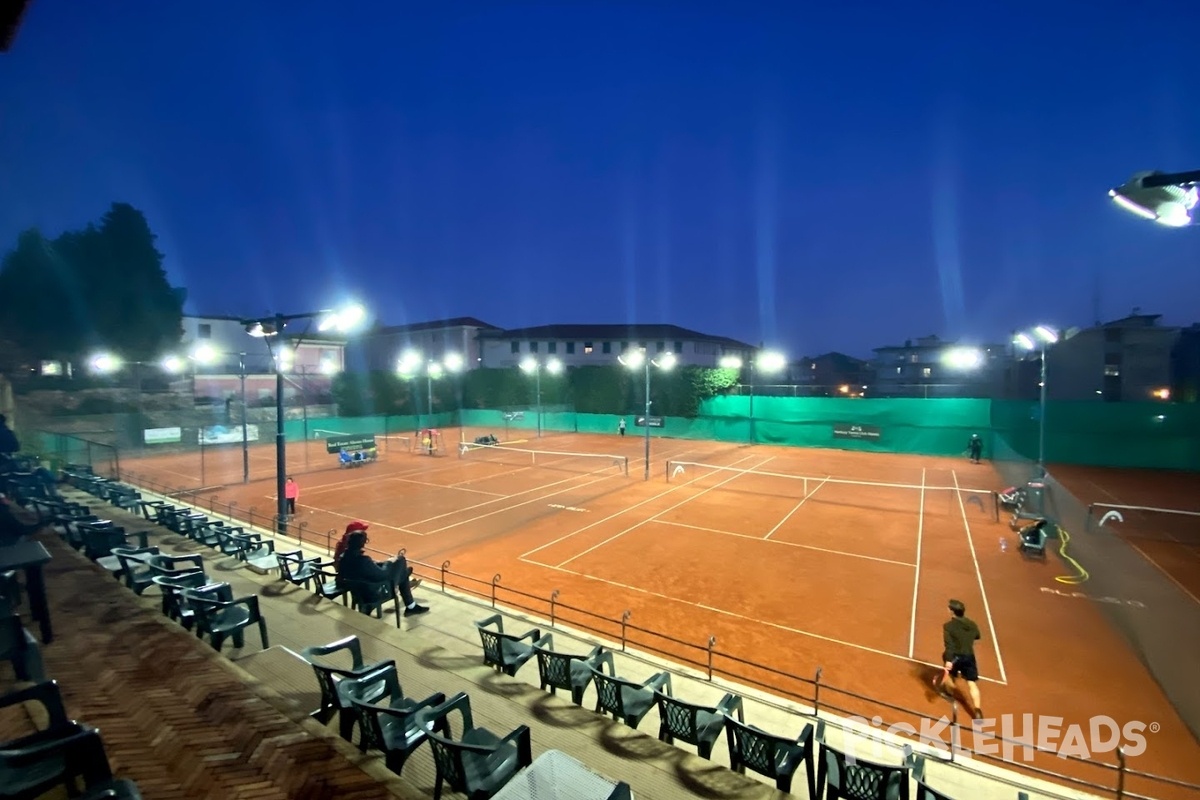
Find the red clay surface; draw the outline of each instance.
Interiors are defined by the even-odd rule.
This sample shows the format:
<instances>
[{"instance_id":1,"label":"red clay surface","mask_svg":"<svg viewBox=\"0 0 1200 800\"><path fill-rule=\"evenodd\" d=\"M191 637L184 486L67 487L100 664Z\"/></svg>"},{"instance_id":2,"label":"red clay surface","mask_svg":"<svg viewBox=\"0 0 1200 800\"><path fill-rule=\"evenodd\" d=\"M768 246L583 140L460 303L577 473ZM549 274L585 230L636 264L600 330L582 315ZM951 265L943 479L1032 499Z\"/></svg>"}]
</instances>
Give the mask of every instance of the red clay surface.
<instances>
[{"instance_id":1,"label":"red clay surface","mask_svg":"<svg viewBox=\"0 0 1200 800\"><path fill-rule=\"evenodd\" d=\"M1011 738L1037 740L1037 718L1063 718L1049 745L1062 745L1067 727L1103 716L1150 725L1144 754L1129 759L1131 768L1200 784L1200 747L1160 689L1082 587L1055 581L1071 572L1059 559L1029 560L1018 553L1013 532L992 518L989 492L1005 485L991 467L953 459L655 439L648 483L642 479L642 441L636 437L560 434L512 447L628 456L630 476L599 460L477 452L464 458L388 452L378 464L301 474L300 518L311 532L341 529L352 518L371 522L371 547L389 552L403 547L430 577L448 559L452 572L479 579L467 587L486 594L493 576L500 574L498 599L548 616L550 594L557 589L557 618L616 638L627 610L632 644L702 666L709 637L716 636L716 672L784 694L812 699L812 688L801 681L823 667L821 701L849 713L907 722L949 713L927 682L940 661L947 600L960 598L984 633L977 648L984 711L989 718L1015 715ZM241 454L237 449L208 454L205 483L240 482L199 496L258 510L260 525L275 508L273 479L241 484ZM124 478L181 487L200 484L195 453L123 461ZM1038 756L1036 766L1112 786L1116 774L1091 766ZM668 482L665 459L814 477L811 481L687 467ZM1156 797L1196 797L1135 776L1126 789ZM289 460L334 461L317 442L289 444ZM253 475L267 477L275 465L268 445L253 450ZM907 484L907 489L838 483L837 479ZM830 690L830 686L896 706L890 709ZM1092 754L1099 762L1115 763L1112 751ZM1033 729L1023 729L1021 714L1035 714ZM604 623L561 604L608 618Z\"/></svg>"}]
</instances>

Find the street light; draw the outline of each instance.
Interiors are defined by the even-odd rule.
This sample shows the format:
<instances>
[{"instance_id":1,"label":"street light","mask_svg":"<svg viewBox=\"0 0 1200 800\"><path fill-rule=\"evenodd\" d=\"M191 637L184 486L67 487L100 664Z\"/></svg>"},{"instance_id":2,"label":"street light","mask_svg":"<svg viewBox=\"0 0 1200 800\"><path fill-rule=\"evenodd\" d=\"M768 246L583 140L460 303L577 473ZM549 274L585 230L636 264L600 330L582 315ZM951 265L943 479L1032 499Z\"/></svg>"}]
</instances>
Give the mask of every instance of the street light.
<instances>
[{"instance_id":1,"label":"street light","mask_svg":"<svg viewBox=\"0 0 1200 800\"><path fill-rule=\"evenodd\" d=\"M120 369L122 364L119 358L114 355L107 353L99 353L90 358L88 364L91 371L98 374L110 374Z\"/></svg>"},{"instance_id":2,"label":"street light","mask_svg":"<svg viewBox=\"0 0 1200 800\"><path fill-rule=\"evenodd\" d=\"M559 374L563 366L557 358L549 358L544 365L533 357L529 356L522 361L520 365L521 370L527 373L532 373L535 377L536 393L537 437L542 438L542 413L541 374L543 367L552 374Z\"/></svg>"},{"instance_id":3,"label":"street light","mask_svg":"<svg viewBox=\"0 0 1200 800\"><path fill-rule=\"evenodd\" d=\"M293 314L281 314L255 319L245 319L241 321L248 335L265 339L274 359L276 378L276 483L278 532L285 533L288 516L286 496L286 444L283 401L284 387L284 366L281 356L287 353L286 346L281 344L271 349L272 337L280 337L289 323L304 320L310 325L316 319L320 331L350 332L365 320L366 314L362 306L355 304L335 310L324 310ZM291 346L299 347L303 334Z\"/></svg>"},{"instance_id":4,"label":"street light","mask_svg":"<svg viewBox=\"0 0 1200 800\"><path fill-rule=\"evenodd\" d=\"M749 374L749 415L751 426L751 437L753 441L754 421L754 414L753 410L754 400L755 372L770 374L777 373L786 369L787 359L785 355L776 351L760 351L755 358L747 362L735 355L724 356L718 361L721 368L741 370L744 366L748 368Z\"/></svg>"},{"instance_id":5,"label":"street light","mask_svg":"<svg viewBox=\"0 0 1200 800\"><path fill-rule=\"evenodd\" d=\"M644 369L645 383L645 407L643 419L644 435L644 457L645 463L644 480L649 480L650 472L650 445L651 411L650 383L651 365L665 371L674 367L677 360L676 355L672 352L663 353L659 359L650 359L643 348L627 354L618 356L618 361L631 370Z\"/></svg>"},{"instance_id":6,"label":"street light","mask_svg":"<svg viewBox=\"0 0 1200 800\"><path fill-rule=\"evenodd\" d=\"M242 440L243 484L248 483L250 474L248 446L248 409L246 395L246 352L239 352L231 355L237 355L238 359L240 388ZM217 361L223 354L206 344L200 344L194 347L190 356L191 360L198 364L211 364Z\"/></svg>"},{"instance_id":7,"label":"street light","mask_svg":"<svg viewBox=\"0 0 1200 800\"><path fill-rule=\"evenodd\" d=\"M1200 170L1168 174L1159 171L1139 172L1126 183L1109 191L1110 198L1122 208L1141 217L1169 227L1183 227L1193 224L1192 214L1200 203Z\"/></svg>"},{"instance_id":8,"label":"street light","mask_svg":"<svg viewBox=\"0 0 1200 800\"><path fill-rule=\"evenodd\" d=\"M1029 332L1019 332L1013 340L1016 345L1027 351L1040 350L1040 393L1038 465L1038 477L1046 477L1045 457L1045 443L1047 400L1047 362L1046 355L1048 347L1059 341L1059 334L1055 329L1045 325L1039 325Z\"/></svg>"},{"instance_id":9,"label":"street light","mask_svg":"<svg viewBox=\"0 0 1200 800\"><path fill-rule=\"evenodd\" d=\"M434 379L442 377L445 373L456 373L462 370L465 363L461 354L452 352L445 354L440 361L434 360L425 361L422 355L414 350L407 350L401 355L397 365L397 371L405 380L414 378L423 371L427 379L427 412L432 418L432 387ZM420 414L418 414L418 427L420 427Z\"/></svg>"}]
</instances>

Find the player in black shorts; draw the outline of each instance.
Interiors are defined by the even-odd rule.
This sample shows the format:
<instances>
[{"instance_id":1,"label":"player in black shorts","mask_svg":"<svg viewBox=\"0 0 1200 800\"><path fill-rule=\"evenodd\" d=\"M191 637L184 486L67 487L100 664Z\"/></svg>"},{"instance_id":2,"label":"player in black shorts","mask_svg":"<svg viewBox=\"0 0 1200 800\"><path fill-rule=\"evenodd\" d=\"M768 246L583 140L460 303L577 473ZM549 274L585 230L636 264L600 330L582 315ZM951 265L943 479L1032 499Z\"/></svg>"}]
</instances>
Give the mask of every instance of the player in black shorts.
<instances>
[{"instance_id":1,"label":"player in black shorts","mask_svg":"<svg viewBox=\"0 0 1200 800\"><path fill-rule=\"evenodd\" d=\"M942 675L934 680L934 687L939 693L948 698L952 696L953 680L960 676L966 681L975 719L982 719L981 703L978 685L978 669L974 652L974 643L982 637L977 623L965 616L965 605L961 601L952 599L948 606L953 616L943 625L944 651L943 657L944 667Z\"/></svg>"}]
</instances>

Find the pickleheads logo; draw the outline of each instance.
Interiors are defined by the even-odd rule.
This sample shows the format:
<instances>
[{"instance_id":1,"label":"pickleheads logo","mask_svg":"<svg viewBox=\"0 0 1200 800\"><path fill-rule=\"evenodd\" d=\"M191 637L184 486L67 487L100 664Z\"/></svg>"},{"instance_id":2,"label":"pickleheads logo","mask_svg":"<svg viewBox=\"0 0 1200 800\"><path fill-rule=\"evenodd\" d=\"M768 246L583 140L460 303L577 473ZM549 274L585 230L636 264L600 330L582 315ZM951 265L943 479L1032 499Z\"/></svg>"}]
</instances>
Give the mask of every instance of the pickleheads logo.
<instances>
[{"instance_id":1,"label":"pickleheads logo","mask_svg":"<svg viewBox=\"0 0 1200 800\"><path fill-rule=\"evenodd\" d=\"M970 725L960 724L956 732L955 755L975 755L999 757L1007 761L1033 761L1038 751L1064 758L1088 758L1122 749L1128 758L1144 754L1148 744L1147 735L1157 733L1161 727L1155 722L1131 721L1121 724L1109 716L1093 716L1086 724L1068 723L1061 717L1021 714L972 721ZM923 719L919 728L907 723L896 723L885 727L880 716L871 718L853 717L851 722L861 726L899 736L945 752L950 750L951 719L944 716L937 720ZM847 745L847 756L877 762L885 760L894 749L872 737L853 741Z\"/></svg>"}]
</instances>

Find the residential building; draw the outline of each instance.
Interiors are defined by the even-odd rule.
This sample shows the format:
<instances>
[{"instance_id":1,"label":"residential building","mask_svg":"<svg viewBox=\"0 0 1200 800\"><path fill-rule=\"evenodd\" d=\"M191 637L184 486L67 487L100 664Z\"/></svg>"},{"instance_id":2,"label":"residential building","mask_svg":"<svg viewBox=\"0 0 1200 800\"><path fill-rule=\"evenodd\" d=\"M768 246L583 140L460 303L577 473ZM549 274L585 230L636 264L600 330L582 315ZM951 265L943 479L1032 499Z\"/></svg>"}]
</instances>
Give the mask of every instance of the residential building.
<instances>
[{"instance_id":1,"label":"residential building","mask_svg":"<svg viewBox=\"0 0 1200 800\"><path fill-rule=\"evenodd\" d=\"M660 324L638 325L599 324L593 325L559 324L507 330L484 330L479 333L480 351L480 364L485 367L512 367L531 356L542 359L555 358L566 367L615 364L621 354L643 348L653 357L669 352L674 353L678 364L717 367L722 356L736 356L748 360L757 349L752 345L729 338L702 333L673 325Z\"/></svg>"},{"instance_id":2,"label":"residential building","mask_svg":"<svg viewBox=\"0 0 1200 800\"><path fill-rule=\"evenodd\" d=\"M1195 403L1200 401L1200 323L1195 323L1181 331L1171 353L1171 366L1172 378L1170 390L1170 399L1179 402Z\"/></svg>"},{"instance_id":3,"label":"residential building","mask_svg":"<svg viewBox=\"0 0 1200 800\"><path fill-rule=\"evenodd\" d=\"M943 341L934 334L914 340L907 340L903 345L875 348L867 396L878 397L991 397L996 395L1003 384L1006 368L1011 359L1009 346L997 344L974 345L969 343ZM956 356L967 351L977 352L980 358L978 363L967 363Z\"/></svg>"},{"instance_id":4,"label":"residential building","mask_svg":"<svg viewBox=\"0 0 1200 800\"><path fill-rule=\"evenodd\" d=\"M246 391L249 404L272 401L276 391L273 354L280 343L275 337L255 337L248 334L240 316L184 315L182 322L183 331L182 348L190 357L189 364L195 374L194 393L197 398L223 399L239 394L241 389L240 369L243 363L246 373ZM329 394L333 376L345 368L344 354L345 342L329 335L299 328L285 330L283 338L284 349L285 399L300 397L324 397ZM194 357L199 350L207 350L211 358L206 362Z\"/></svg>"},{"instance_id":5,"label":"residential building","mask_svg":"<svg viewBox=\"0 0 1200 800\"><path fill-rule=\"evenodd\" d=\"M1047 395L1049 400L1088 400L1144 402L1169 398L1172 381L1172 351L1180 337L1180 328L1159 325L1161 315L1143 314L1136 308L1129 316L1089 328L1070 332L1047 350ZM1026 361L1036 361L1041 354L1033 352L1026 357ZM1023 386L1021 395L1030 396L1029 386Z\"/></svg>"},{"instance_id":6,"label":"residential building","mask_svg":"<svg viewBox=\"0 0 1200 800\"><path fill-rule=\"evenodd\" d=\"M871 376L868 361L838 352L832 352L814 357L805 357L791 364L789 371L791 379L796 385L796 393L802 396L831 396L860 397L865 395Z\"/></svg>"},{"instance_id":7,"label":"residential building","mask_svg":"<svg viewBox=\"0 0 1200 800\"><path fill-rule=\"evenodd\" d=\"M354 337L346 345L346 361L348 369L354 372L395 370L403 353L413 350L426 360L441 360L451 353L461 356L465 367L471 370L481 365L482 355L479 337L483 332L500 330L495 326L470 316L410 324L378 327Z\"/></svg>"}]
</instances>

